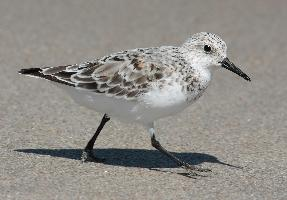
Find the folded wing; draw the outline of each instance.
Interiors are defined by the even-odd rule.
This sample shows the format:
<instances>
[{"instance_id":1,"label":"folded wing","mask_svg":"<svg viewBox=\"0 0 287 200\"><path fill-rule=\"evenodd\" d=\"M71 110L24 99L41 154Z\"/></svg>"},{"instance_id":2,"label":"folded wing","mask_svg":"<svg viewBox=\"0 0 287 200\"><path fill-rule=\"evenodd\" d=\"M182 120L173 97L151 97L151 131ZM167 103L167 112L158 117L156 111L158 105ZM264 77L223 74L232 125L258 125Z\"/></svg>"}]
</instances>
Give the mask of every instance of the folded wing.
<instances>
[{"instance_id":1,"label":"folded wing","mask_svg":"<svg viewBox=\"0 0 287 200\"><path fill-rule=\"evenodd\" d=\"M133 99L142 94L147 92L149 87L152 87L153 84L160 84L164 82L164 79L171 75L173 66L166 63L162 63L160 59L156 59L150 56L145 56L137 54L133 54L126 57L126 54L117 54L94 61L83 63L78 65L58 66L58 67L22 69L19 73L34 76L75 87L77 89L87 90L92 92L104 94L108 96L113 96L119 98Z\"/></svg>"}]
</instances>

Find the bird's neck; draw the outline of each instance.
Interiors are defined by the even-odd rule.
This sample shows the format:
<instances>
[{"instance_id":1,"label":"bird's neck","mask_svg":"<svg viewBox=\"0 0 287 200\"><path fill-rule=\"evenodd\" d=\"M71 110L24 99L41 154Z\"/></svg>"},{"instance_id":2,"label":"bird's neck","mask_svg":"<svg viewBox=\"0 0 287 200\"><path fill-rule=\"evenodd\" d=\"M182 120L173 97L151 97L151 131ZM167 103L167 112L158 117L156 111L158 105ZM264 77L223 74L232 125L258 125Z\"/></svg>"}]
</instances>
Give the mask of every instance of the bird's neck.
<instances>
[{"instance_id":1,"label":"bird's neck","mask_svg":"<svg viewBox=\"0 0 287 200\"><path fill-rule=\"evenodd\" d=\"M211 78L211 73L210 68L201 66L198 62L194 62L194 60L192 59L184 58L186 62L186 63L181 70L181 72L185 85L184 87L188 94L188 101L192 101L195 100L201 96L201 95L209 85Z\"/></svg>"}]
</instances>

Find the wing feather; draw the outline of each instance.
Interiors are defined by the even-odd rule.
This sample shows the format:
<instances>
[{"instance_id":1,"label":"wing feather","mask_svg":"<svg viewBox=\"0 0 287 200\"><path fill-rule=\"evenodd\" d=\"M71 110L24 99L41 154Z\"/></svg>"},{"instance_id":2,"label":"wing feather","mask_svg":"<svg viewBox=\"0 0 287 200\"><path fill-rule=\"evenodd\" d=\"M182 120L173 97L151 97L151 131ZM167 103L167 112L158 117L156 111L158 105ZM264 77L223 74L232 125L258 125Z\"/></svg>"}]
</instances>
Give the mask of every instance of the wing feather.
<instances>
[{"instance_id":1,"label":"wing feather","mask_svg":"<svg viewBox=\"0 0 287 200\"><path fill-rule=\"evenodd\" d=\"M44 68L38 73L42 73L40 77L53 81L60 80L55 82L62 83L76 87L78 89L82 89L111 96L118 98L125 98L129 100L133 100L140 95L147 92L149 87L150 87L154 84L158 84L162 82L161 80L170 76L174 67L171 63L163 62L160 56L148 53L144 54L144 49L140 51L133 51L130 55L125 52L119 53L90 62L83 63L78 65L72 65Z\"/></svg>"}]
</instances>

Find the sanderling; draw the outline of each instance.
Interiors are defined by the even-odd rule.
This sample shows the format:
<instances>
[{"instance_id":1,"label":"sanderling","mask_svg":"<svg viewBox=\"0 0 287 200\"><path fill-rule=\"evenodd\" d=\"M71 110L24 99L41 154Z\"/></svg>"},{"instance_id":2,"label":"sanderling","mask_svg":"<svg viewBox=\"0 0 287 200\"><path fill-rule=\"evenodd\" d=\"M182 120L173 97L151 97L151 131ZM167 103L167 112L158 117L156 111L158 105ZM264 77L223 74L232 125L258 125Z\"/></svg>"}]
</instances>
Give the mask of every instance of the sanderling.
<instances>
[{"instance_id":1,"label":"sanderling","mask_svg":"<svg viewBox=\"0 0 287 200\"><path fill-rule=\"evenodd\" d=\"M181 111L199 98L208 86L210 82L213 69L223 67L237 74L250 82L250 78L232 63L226 56L227 47L224 41L216 35L211 33L202 32L192 35L181 47L167 46L144 48L140 48L118 52L92 61L79 64L53 67L21 69L19 73L35 77L39 77L56 83L68 92L76 102L89 108L101 113L105 113L97 130L84 149L82 156L82 161L91 161L102 162L105 160L95 156L92 152L94 144L105 123L109 121L111 116L126 122L137 122L145 126L150 134L152 146L172 159L181 167L185 168L190 174L197 175L194 171L209 171L208 169L198 168L182 161L166 150L161 145L155 137L154 121L160 118L175 114Z\"/></svg>"}]
</instances>

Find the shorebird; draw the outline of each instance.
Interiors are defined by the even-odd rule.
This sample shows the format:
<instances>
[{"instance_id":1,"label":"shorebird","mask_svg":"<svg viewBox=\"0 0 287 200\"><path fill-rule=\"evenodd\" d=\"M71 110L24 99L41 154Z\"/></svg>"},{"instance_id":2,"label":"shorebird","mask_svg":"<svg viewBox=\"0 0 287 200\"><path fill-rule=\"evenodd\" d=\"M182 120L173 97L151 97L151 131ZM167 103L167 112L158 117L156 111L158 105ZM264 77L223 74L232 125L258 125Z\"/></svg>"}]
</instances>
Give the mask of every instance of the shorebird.
<instances>
[{"instance_id":1,"label":"shorebird","mask_svg":"<svg viewBox=\"0 0 287 200\"><path fill-rule=\"evenodd\" d=\"M154 120L175 114L183 110L198 99L203 93L209 85L214 69L225 68L237 74L249 82L250 78L230 61L227 57L227 48L226 44L220 37L213 33L201 32L193 35L188 39L179 47L171 46L166 46L146 48L138 48L114 53L92 61L79 64L52 67L20 69L19 73L22 74L42 78L53 82L68 92L75 101L88 108L104 114L104 115L95 133L88 143L83 151L82 157L82 161L88 161L103 162L104 159L96 157L92 151L97 138L105 124L113 117L125 122L136 122L146 127L150 135L152 146L176 162L181 167L186 169L191 175L197 175L196 171L209 171L209 170L191 165L181 160L165 149L155 137Z\"/></svg>"}]
</instances>

